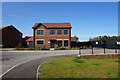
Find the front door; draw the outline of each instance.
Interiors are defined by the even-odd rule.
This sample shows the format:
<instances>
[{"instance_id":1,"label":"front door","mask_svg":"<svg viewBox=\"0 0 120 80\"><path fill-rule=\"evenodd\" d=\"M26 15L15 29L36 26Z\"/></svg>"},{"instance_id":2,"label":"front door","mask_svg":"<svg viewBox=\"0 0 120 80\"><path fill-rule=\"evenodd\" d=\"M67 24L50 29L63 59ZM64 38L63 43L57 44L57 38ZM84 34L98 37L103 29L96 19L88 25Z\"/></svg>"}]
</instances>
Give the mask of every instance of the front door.
<instances>
[{"instance_id":1,"label":"front door","mask_svg":"<svg viewBox=\"0 0 120 80\"><path fill-rule=\"evenodd\" d=\"M53 41L51 41L51 48L54 48L55 44L55 42Z\"/></svg>"}]
</instances>

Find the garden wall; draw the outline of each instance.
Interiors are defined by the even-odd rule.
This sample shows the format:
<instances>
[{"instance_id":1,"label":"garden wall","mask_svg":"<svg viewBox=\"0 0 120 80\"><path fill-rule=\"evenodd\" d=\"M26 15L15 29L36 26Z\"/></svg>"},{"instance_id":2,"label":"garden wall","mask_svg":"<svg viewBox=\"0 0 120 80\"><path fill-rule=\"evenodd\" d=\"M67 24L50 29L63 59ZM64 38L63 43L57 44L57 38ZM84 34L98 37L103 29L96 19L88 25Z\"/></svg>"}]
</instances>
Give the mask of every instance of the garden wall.
<instances>
[{"instance_id":1,"label":"garden wall","mask_svg":"<svg viewBox=\"0 0 120 80\"><path fill-rule=\"evenodd\" d=\"M120 58L120 54L104 54L102 55L81 55L80 57L89 59L92 58Z\"/></svg>"}]
</instances>

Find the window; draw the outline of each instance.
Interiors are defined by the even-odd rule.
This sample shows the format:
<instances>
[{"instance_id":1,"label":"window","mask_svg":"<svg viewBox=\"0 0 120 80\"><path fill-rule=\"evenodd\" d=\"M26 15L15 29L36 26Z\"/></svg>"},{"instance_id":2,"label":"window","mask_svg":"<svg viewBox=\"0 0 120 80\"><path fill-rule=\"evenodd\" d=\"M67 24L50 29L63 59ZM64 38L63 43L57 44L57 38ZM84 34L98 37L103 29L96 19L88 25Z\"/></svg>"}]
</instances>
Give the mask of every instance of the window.
<instances>
[{"instance_id":1,"label":"window","mask_svg":"<svg viewBox=\"0 0 120 80\"><path fill-rule=\"evenodd\" d=\"M55 34L55 30L50 30L50 34L53 35Z\"/></svg>"},{"instance_id":2,"label":"window","mask_svg":"<svg viewBox=\"0 0 120 80\"><path fill-rule=\"evenodd\" d=\"M58 41L58 46L61 47L62 45L62 41L60 41L62 40Z\"/></svg>"},{"instance_id":3,"label":"window","mask_svg":"<svg viewBox=\"0 0 120 80\"><path fill-rule=\"evenodd\" d=\"M64 45L65 47L68 46L68 40L64 40Z\"/></svg>"},{"instance_id":4,"label":"window","mask_svg":"<svg viewBox=\"0 0 120 80\"><path fill-rule=\"evenodd\" d=\"M37 45L42 44L44 44L44 41L42 40L37 40Z\"/></svg>"},{"instance_id":5,"label":"window","mask_svg":"<svg viewBox=\"0 0 120 80\"><path fill-rule=\"evenodd\" d=\"M64 30L64 34L67 35L68 34L68 30Z\"/></svg>"},{"instance_id":6,"label":"window","mask_svg":"<svg viewBox=\"0 0 120 80\"><path fill-rule=\"evenodd\" d=\"M58 35L61 35L62 34L62 30L58 30Z\"/></svg>"},{"instance_id":7,"label":"window","mask_svg":"<svg viewBox=\"0 0 120 80\"><path fill-rule=\"evenodd\" d=\"M44 35L44 30L37 30L37 35Z\"/></svg>"}]
</instances>

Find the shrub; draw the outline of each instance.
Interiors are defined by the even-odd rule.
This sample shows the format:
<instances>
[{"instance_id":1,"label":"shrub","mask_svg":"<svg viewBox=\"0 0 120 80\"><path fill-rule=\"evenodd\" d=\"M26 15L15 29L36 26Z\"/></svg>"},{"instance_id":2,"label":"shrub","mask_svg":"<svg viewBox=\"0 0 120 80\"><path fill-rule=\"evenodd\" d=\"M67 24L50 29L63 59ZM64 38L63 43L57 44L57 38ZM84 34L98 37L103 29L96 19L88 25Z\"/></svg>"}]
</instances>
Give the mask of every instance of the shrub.
<instances>
[{"instance_id":1,"label":"shrub","mask_svg":"<svg viewBox=\"0 0 120 80\"><path fill-rule=\"evenodd\" d=\"M80 47L72 47L72 49L80 49Z\"/></svg>"},{"instance_id":2,"label":"shrub","mask_svg":"<svg viewBox=\"0 0 120 80\"><path fill-rule=\"evenodd\" d=\"M42 50L40 49L42 48L39 47L35 48L35 50Z\"/></svg>"},{"instance_id":3,"label":"shrub","mask_svg":"<svg viewBox=\"0 0 120 80\"><path fill-rule=\"evenodd\" d=\"M71 47L67 48L70 49L71 49Z\"/></svg>"},{"instance_id":4,"label":"shrub","mask_svg":"<svg viewBox=\"0 0 120 80\"><path fill-rule=\"evenodd\" d=\"M42 47L41 50L50 50L50 48L48 47Z\"/></svg>"},{"instance_id":5,"label":"shrub","mask_svg":"<svg viewBox=\"0 0 120 80\"><path fill-rule=\"evenodd\" d=\"M58 50L59 48L59 46L57 46L56 45L55 50Z\"/></svg>"},{"instance_id":6,"label":"shrub","mask_svg":"<svg viewBox=\"0 0 120 80\"><path fill-rule=\"evenodd\" d=\"M90 50L92 47L93 46L89 46Z\"/></svg>"},{"instance_id":7,"label":"shrub","mask_svg":"<svg viewBox=\"0 0 120 80\"><path fill-rule=\"evenodd\" d=\"M28 48L28 50L35 50L35 48Z\"/></svg>"},{"instance_id":8,"label":"shrub","mask_svg":"<svg viewBox=\"0 0 120 80\"><path fill-rule=\"evenodd\" d=\"M83 46L83 49L86 49L87 47L88 46Z\"/></svg>"},{"instance_id":9,"label":"shrub","mask_svg":"<svg viewBox=\"0 0 120 80\"><path fill-rule=\"evenodd\" d=\"M80 50L81 49L84 47L80 46Z\"/></svg>"}]
</instances>

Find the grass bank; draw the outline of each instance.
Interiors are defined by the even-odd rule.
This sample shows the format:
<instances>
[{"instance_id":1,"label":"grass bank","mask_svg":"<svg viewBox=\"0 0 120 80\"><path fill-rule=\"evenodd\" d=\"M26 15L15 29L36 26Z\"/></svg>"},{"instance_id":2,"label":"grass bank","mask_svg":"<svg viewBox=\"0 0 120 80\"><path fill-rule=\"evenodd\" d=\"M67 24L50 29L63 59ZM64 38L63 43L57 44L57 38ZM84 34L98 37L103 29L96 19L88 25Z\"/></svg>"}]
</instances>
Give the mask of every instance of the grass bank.
<instances>
[{"instance_id":1,"label":"grass bank","mask_svg":"<svg viewBox=\"0 0 120 80\"><path fill-rule=\"evenodd\" d=\"M112 59L89 59L74 57L64 57L60 58L49 61L42 65L40 69L39 70L39 77L42 78L118 78L118 64L120 63L119 59L116 58Z\"/></svg>"}]
</instances>

